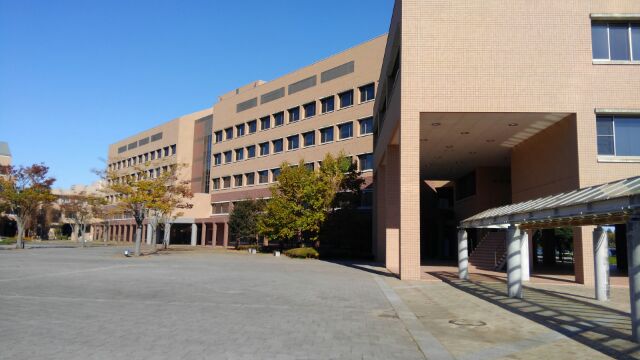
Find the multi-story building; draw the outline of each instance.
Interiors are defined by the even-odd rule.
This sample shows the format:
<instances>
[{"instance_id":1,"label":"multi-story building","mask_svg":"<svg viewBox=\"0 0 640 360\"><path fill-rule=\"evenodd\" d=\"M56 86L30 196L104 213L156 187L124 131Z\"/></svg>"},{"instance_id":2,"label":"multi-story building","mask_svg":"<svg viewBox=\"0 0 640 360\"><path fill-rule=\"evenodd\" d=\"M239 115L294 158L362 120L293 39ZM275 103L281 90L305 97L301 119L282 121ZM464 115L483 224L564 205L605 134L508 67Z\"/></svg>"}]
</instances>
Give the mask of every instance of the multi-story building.
<instances>
[{"instance_id":1,"label":"multi-story building","mask_svg":"<svg viewBox=\"0 0 640 360\"><path fill-rule=\"evenodd\" d=\"M343 154L352 157L365 180L362 203L363 208L370 208L372 195L373 104L386 39L384 35L269 82L257 81L222 95L211 108L188 115L135 135L111 145L109 149L109 169L122 176L133 175L141 166L153 178L173 164L183 164L179 178L191 181L194 206L173 222L171 229L171 243L179 243L226 246L229 242L228 215L235 202L253 198L265 198L270 196L269 188L276 180L282 163L296 164L303 159L306 166L316 169L327 154ZM134 220L124 218L111 221L108 230L112 239L133 240Z\"/></svg>"},{"instance_id":2,"label":"multi-story building","mask_svg":"<svg viewBox=\"0 0 640 360\"><path fill-rule=\"evenodd\" d=\"M213 229L205 229L205 233L210 234L203 242L224 245L228 242L227 227L228 213L234 202L250 198L265 198L270 196L269 186L276 180L283 162L297 165L302 159L307 167L317 169L321 160L329 153L336 155L341 152L352 158L365 178L366 184L371 184L372 175L372 146L373 104L386 36L381 36L362 44L269 82L257 81L221 96L214 106L213 136L211 152L212 160L210 189L212 206L211 218L202 221L212 223ZM370 206L371 189L364 189L363 206Z\"/></svg>"},{"instance_id":3,"label":"multi-story building","mask_svg":"<svg viewBox=\"0 0 640 360\"><path fill-rule=\"evenodd\" d=\"M640 174L640 12L640 1L591 1L577 0L428 2L416 0L397 0L394 9L376 99L374 168L376 185L374 199L377 258L403 279L419 279L421 260L444 252L456 257L455 227L459 220L491 207L535 198ZM591 227L573 228L573 250L576 282L593 284L593 252ZM444 217L444 208L452 208L451 219Z\"/></svg>"}]
</instances>

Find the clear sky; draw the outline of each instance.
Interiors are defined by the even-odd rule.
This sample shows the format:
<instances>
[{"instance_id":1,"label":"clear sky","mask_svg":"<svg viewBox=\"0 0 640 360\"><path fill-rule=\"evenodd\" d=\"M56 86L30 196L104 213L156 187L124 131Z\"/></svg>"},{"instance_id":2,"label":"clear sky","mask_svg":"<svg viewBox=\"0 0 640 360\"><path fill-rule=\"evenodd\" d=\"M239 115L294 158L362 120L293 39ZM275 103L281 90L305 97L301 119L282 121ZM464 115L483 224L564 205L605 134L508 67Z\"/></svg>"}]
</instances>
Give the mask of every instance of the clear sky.
<instances>
[{"instance_id":1,"label":"clear sky","mask_svg":"<svg viewBox=\"0 0 640 360\"><path fill-rule=\"evenodd\" d=\"M43 162L51 167L51 172L58 180L55 187L66 187L78 183L90 183L96 179L90 169L103 167L108 145L118 140L179 116L211 106L219 95L255 80L270 80L387 32L394 0L181 0L166 1L160 0L0 0L0 141L8 141L16 166Z\"/></svg>"}]
</instances>

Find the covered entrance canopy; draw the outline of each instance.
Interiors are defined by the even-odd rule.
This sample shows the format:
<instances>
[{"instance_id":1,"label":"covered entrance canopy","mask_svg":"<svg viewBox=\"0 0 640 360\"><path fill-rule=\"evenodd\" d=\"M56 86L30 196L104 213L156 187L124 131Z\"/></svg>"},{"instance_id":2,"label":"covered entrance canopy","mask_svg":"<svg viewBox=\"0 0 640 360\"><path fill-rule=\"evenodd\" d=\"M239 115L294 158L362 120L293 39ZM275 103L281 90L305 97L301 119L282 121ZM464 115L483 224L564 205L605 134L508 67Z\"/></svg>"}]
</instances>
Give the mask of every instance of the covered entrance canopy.
<instances>
[{"instance_id":1,"label":"covered entrance canopy","mask_svg":"<svg viewBox=\"0 0 640 360\"><path fill-rule=\"evenodd\" d=\"M597 225L593 235L596 299L601 300L608 300L609 279L608 246L606 234L600 225L627 224L627 237L631 314L633 339L640 343L640 176L613 182L490 209L461 221L458 236L458 253L459 275L462 280L468 279L468 254L466 229L477 228L507 228L507 292L510 297L522 297L522 281L528 279L529 266L528 261L528 232L522 230L561 227Z\"/></svg>"}]
</instances>

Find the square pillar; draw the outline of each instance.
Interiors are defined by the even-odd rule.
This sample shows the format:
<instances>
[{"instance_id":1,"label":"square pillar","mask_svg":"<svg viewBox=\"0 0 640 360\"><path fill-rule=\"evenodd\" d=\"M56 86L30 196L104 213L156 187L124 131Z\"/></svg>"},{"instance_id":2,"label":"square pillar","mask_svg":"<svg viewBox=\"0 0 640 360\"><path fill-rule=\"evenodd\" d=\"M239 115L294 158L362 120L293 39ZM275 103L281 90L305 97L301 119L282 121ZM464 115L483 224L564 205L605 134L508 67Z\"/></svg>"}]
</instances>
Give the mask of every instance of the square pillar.
<instances>
[{"instance_id":1,"label":"square pillar","mask_svg":"<svg viewBox=\"0 0 640 360\"><path fill-rule=\"evenodd\" d=\"M520 230L513 224L508 227L506 240L507 242L507 292L509 297L522 298L522 272L521 239Z\"/></svg>"},{"instance_id":2,"label":"square pillar","mask_svg":"<svg viewBox=\"0 0 640 360\"><path fill-rule=\"evenodd\" d=\"M595 289L595 298L600 301L605 301L609 299L610 292L609 273L608 246L608 241L607 234L600 225L593 232L594 271Z\"/></svg>"},{"instance_id":3,"label":"square pillar","mask_svg":"<svg viewBox=\"0 0 640 360\"><path fill-rule=\"evenodd\" d=\"M589 286L595 286L594 271L593 235L594 226L584 226L582 227L577 227L573 229L574 259L574 269L576 282Z\"/></svg>"},{"instance_id":4,"label":"square pillar","mask_svg":"<svg viewBox=\"0 0 640 360\"><path fill-rule=\"evenodd\" d=\"M152 226L151 224L147 224L146 229L146 243L150 245L152 244L153 232Z\"/></svg>"},{"instance_id":5,"label":"square pillar","mask_svg":"<svg viewBox=\"0 0 640 360\"><path fill-rule=\"evenodd\" d=\"M135 241L134 234L136 227L135 225L129 225L128 228L128 240L129 242L133 242Z\"/></svg>"},{"instance_id":6,"label":"square pillar","mask_svg":"<svg viewBox=\"0 0 640 360\"><path fill-rule=\"evenodd\" d=\"M191 246L196 246L197 244L198 229L196 223L192 223L194 224L191 224Z\"/></svg>"},{"instance_id":7,"label":"square pillar","mask_svg":"<svg viewBox=\"0 0 640 360\"><path fill-rule=\"evenodd\" d=\"M201 245L204 246L206 245L206 235L207 225L204 221L201 225Z\"/></svg>"},{"instance_id":8,"label":"square pillar","mask_svg":"<svg viewBox=\"0 0 640 360\"><path fill-rule=\"evenodd\" d=\"M462 228L458 230L458 259L459 279L464 280L468 280L468 235L465 229Z\"/></svg>"},{"instance_id":9,"label":"square pillar","mask_svg":"<svg viewBox=\"0 0 640 360\"><path fill-rule=\"evenodd\" d=\"M387 147L385 159L386 163L385 170L385 210L384 214L385 232L385 265L388 270L400 276L400 172L400 161L399 146L395 145L391 145Z\"/></svg>"},{"instance_id":10,"label":"square pillar","mask_svg":"<svg viewBox=\"0 0 640 360\"><path fill-rule=\"evenodd\" d=\"M636 211L629 219L627 223L627 253L629 284L632 331L632 338L635 343L640 343L640 211Z\"/></svg>"},{"instance_id":11,"label":"square pillar","mask_svg":"<svg viewBox=\"0 0 640 360\"><path fill-rule=\"evenodd\" d=\"M223 222L224 229L223 246L226 250L228 246L228 239L229 227L227 222L225 222L224 224Z\"/></svg>"},{"instance_id":12,"label":"square pillar","mask_svg":"<svg viewBox=\"0 0 640 360\"><path fill-rule=\"evenodd\" d=\"M171 226L171 223L167 222L164 226L164 239L163 241L167 246L170 245Z\"/></svg>"},{"instance_id":13,"label":"square pillar","mask_svg":"<svg viewBox=\"0 0 640 360\"><path fill-rule=\"evenodd\" d=\"M217 246L217 223L214 222L212 228L213 226L212 235L212 245L213 247Z\"/></svg>"},{"instance_id":14,"label":"square pillar","mask_svg":"<svg viewBox=\"0 0 640 360\"><path fill-rule=\"evenodd\" d=\"M374 176L374 200L373 209L374 229L373 227L374 235L374 245L372 248L375 252L375 260L379 262L385 262L386 258L386 239L385 234L386 230L385 221L385 205L386 201L385 194L385 164L380 164L375 171Z\"/></svg>"},{"instance_id":15,"label":"square pillar","mask_svg":"<svg viewBox=\"0 0 640 360\"><path fill-rule=\"evenodd\" d=\"M420 228L421 224L420 219L420 127L421 123L420 112L407 105L413 101L403 86L407 84L407 89L411 88L410 81L410 75L401 71L400 76L400 86L394 91L401 91L403 95L400 108L399 137L400 154L399 189L400 205L399 209L400 223L400 280L421 280ZM401 52L408 51L407 48L401 48ZM401 56L406 56L405 52Z\"/></svg>"}]
</instances>

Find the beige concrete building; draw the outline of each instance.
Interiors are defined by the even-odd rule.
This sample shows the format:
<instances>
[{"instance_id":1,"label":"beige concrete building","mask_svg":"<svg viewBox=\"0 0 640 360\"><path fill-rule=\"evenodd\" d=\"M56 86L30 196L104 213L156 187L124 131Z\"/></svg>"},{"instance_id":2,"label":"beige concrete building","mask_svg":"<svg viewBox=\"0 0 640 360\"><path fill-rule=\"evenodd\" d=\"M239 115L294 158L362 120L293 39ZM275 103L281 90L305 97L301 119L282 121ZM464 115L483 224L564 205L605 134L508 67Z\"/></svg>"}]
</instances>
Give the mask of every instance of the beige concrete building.
<instances>
[{"instance_id":1,"label":"beige concrete building","mask_svg":"<svg viewBox=\"0 0 640 360\"><path fill-rule=\"evenodd\" d=\"M376 256L403 279L419 279L421 262L440 253L455 253L455 226L465 217L491 207L534 198L640 174L640 19L640 1L580 0L426 2L417 0L397 0L394 8L375 104L375 137L374 152ZM593 285L592 227L574 228L573 247L576 281ZM470 232L476 245L487 233Z\"/></svg>"},{"instance_id":2,"label":"beige concrete building","mask_svg":"<svg viewBox=\"0 0 640 360\"><path fill-rule=\"evenodd\" d=\"M211 219L202 219L203 223L211 222L212 229L205 226L203 244L227 245L228 239L228 214L234 202L251 198L265 198L270 196L269 187L276 180L282 163L296 164L303 159L308 167L318 168L320 161L329 153L337 155L340 151L352 157L370 186L372 177L373 115L374 96L387 36L381 36L269 82L257 81L223 95L214 106L211 179L210 185L212 208ZM364 189L363 207L370 207L371 189Z\"/></svg>"}]
</instances>

